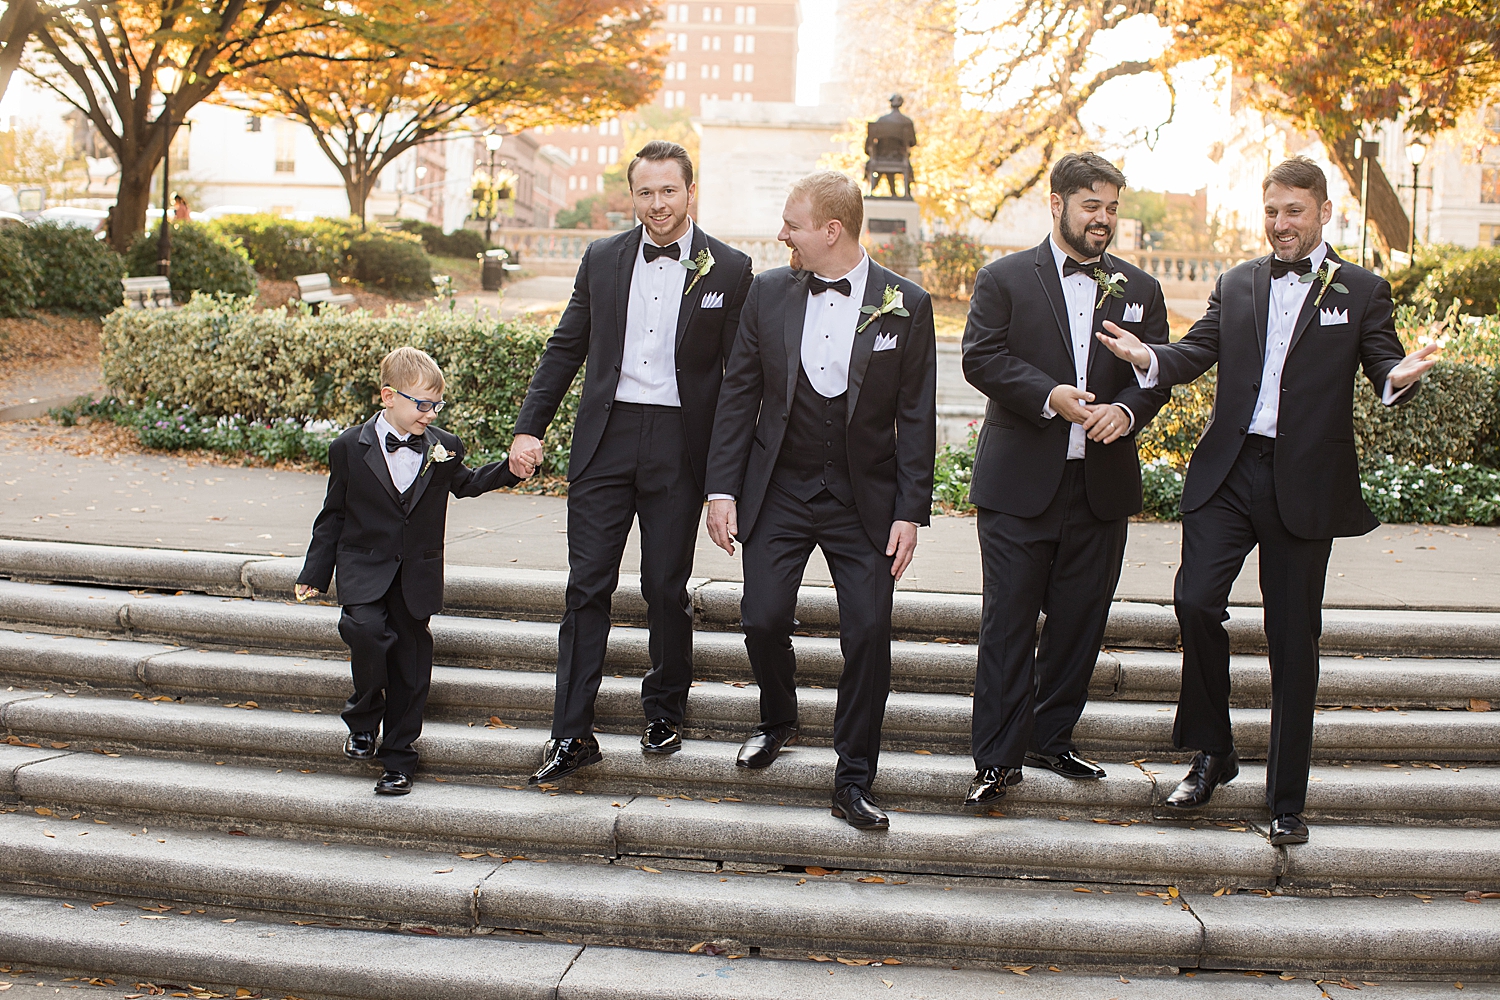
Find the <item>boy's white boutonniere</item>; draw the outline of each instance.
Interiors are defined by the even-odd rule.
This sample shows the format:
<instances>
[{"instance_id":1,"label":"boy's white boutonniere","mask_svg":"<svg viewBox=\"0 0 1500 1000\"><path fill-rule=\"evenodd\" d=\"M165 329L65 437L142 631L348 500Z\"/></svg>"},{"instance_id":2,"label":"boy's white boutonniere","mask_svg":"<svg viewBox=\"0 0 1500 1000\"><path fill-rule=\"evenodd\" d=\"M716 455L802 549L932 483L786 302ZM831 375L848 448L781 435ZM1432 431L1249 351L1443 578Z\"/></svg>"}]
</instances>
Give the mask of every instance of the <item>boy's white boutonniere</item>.
<instances>
[{"instance_id":1,"label":"boy's white boutonniere","mask_svg":"<svg viewBox=\"0 0 1500 1000\"><path fill-rule=\"evenodd\" d=\"M1100 288L1100 297L1094 308L1097 310L1104 302L1106 298L1123 297L1124 293L1123 284L1129 280L1121 271L1108 274L1101 268L1095 267L1092 272L1092 276Z\"/></svg>"},{"instance_id":2,"label":"boy's white boutonniere","mask_svg":"<svg viewBox=\"0 0 1500 1000\"><path fill-rule=\"evenodd\" d=\"M861 307L860 312L866 314L867 318L857 329L856 333L862 332L881 315L892 314L903 317L910 316L909 312L904 307L904 294L894 286L887 285L884 290L881 306L865 305Z\"/></svg>"},{"instance_id":3,"label":"boy's white boutonniere","mask_svg":"<svg viewBox=\"0 0 1500 1000\"><path fill-rule=\"evenodd\" d=\"M684 296L690 293L699 279L707 275L712 269L716 262L709 250L704 247L693 259L680 261L683 266L695 274L684 290Z\"/></svg>"},{"instance_id":4,"label":"boy's white boutonniere","mask_svg":"<svg viewBox=\"0 0 1500 1000\"><path fill-rule=\"evenodd\" d=\"M425 475L434 463L447 462L454 457L453 453L448 452L441 443L434 442L428 452L427 459L419 475Z\"/></svg>"},{"instance_id":5,"label":"boy's white boutonniere","mask_svg":"<svg viewBox=\"0 0 1500 1000\"><path fill-rule=\"evenodd\" d=\"M1342 294L1347 294L1348 290L1345 285L1334 281L1334 276L1341 265L1339 261L1326 256L1318 271L1309 273L1298 278L1299 283L1309 283L1320 279L1322 283L1314 303L1315 308L1320 304L1329 287Z\"/></svg>"}]
</instances>

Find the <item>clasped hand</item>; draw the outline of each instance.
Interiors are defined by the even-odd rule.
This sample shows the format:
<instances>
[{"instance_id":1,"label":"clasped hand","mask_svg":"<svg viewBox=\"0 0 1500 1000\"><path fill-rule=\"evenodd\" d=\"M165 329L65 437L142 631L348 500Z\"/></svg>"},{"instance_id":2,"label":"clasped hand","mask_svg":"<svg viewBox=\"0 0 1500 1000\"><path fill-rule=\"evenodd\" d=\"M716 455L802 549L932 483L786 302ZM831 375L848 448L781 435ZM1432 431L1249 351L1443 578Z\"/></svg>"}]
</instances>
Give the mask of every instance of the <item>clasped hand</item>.
<instances>
[{"instance_id":1,"label":"clasped hand","mask_svg":"<svg viewBox=\"0 0 1500 1000\"><path fill-rule=\"evenodd\" d=\"M515 434L509 452L508 464L511 472L521 479L529 478L544 461L545 453L541 440L534 436L525 434Z\"/></svg>"},{"instance_id":2,"label":"clasped hand","mask_svg":"<svg viewBox=\"0 0 1500 1000\"><path fill-rule=\"evenodd\" d=\"M1121 407L1111 403L1103 404L1093 404L1094 395L1085 390L1065 385L1057 385L1049 396L1049 405L1053 411L1070 422L1082 425L1090 439L1103 444L1113 443L1129 431L1131 419L1129 414Z\"/></svg>"}]
</instances>

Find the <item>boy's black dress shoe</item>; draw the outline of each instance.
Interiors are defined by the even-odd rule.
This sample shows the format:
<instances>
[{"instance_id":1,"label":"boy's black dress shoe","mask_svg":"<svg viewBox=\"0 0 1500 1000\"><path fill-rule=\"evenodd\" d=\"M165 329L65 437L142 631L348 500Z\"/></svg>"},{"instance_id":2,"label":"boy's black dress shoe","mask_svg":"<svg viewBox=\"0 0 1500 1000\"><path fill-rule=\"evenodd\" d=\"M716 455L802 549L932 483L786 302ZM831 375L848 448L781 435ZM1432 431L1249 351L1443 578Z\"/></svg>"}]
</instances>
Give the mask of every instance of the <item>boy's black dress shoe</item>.
<instances>
[{"instance_id":1,"label":"boy's black dress shoe","mask_svg":"<svg viewBox=\"0 0 1500 1000\"><path fill-rule=\"evenodd\" d=\"M1303 844L1308 843L1309 837L1308 829L1300 815L1292 813L1275 816L1270 828L1269 841L1272 845Z\"/></svg>"},{"instance_id":2,"label":"boy's black dress shoe","mask_svg":"<svg viewBox=\"0 0 1500 1000\"><path fill-rule=\"evenodd\" d=\"M1023 779L1022 769L1018 767L991 767L978 770L964 801L964 805L973 806L1000 799L1005 796L1007 786L1019 784Z\"/></svg>"},{"instance_id":3,"label":"boy's black dress shoe","mask_svg":"<svg viewBox=\"0 0 1500 1000\"><path fill-rule=\"evenodd\" d=\"M835 790L832 801L832 816L846 820L849 825L861 829L888 829L889 823L887 815L878 805L868 791L856 785L849 785Z\"/></svg>"},{"instance_id":4,"label":"boy's black dress shoe","mask_svg":"<svg viewBox=\"0 0 1500 1000\"><path fill-rule=\"evenodd\" d=\"M375 794L388 795L406 795L412 790L411 776L403 772L386 769L377 781L374 788Z\"/></svg>"},{"instance_id":5,"label":"boy's black dress shoe","mask_svg":"<svg viewBox=\"0 0 1500 1000\"><path fill-rule=\"evenodd\" d=\"M1233 750L1222 756L1199 751L1193 759L1188 773L1166 800L1165 805L1177 809L1192 809L1200 807L1208 803L1216 787L1225 784L1237 776L1239 762L1237 752Z\"/></svg>"},{"instance_id":6,"label":"boy's black dress shoe","mask_svg":"<svg viewBox=\"0 0 1500 1000\"><path fill-rule=\"evenodd\" d=\"M599 762L603 759L597 740L591 737L567 738L548 741L542 765L528 780L528 784L534 785L555 780L572 774L582 768Z\"/></svg>"},{"instance_id":7,"label":"boy's black dress shoe","mask_svg":"<svg viewBox=\"0 0 1500 1000\"><path fill-rule=\"evenodd\" d=\"M641 739L642 752L657 754L671 754L681 749L683 745L679 727L667 719L657 719L648 724Z\"/></svg>"},{"instance_id":8,"label":"boy's black dress shoe","mask_svg":"<svg viewBox=\"0 0 1500 1000\"><path fill-rule=\"evenodd\" d=\"M784 747L796 741L799 730L797 725L794 723L769 726L760 725L743 744L737 756L736 764L740 767L759 769L769 766Z\"/></svg>"},{"instance_id":9,"label":"boy's black dress shoe","mask_svg":"<svg viewBox=\"0 0 1500 1000\"><path fill-rule=\"evenodd\" d=\"M1058 755L1051 755L1029 752L1025 753L1025 765L1048 769L1063 776L1074 779L1097 780L1105 777L1105 770L1096 764L1081 757L1070 749Z\"/></svg>"},{"instance_id":10,"label":"boy's black dress shoe","mask_svg":"<svg viewBox=\"0 0 1500 1000\"><path fill-rule=\"evenodd\" d=\"M374 759L376 752L376 734L371 732L352 732L347 736L344 746L345 757L358 761L369 761Z\"/></svg>"}]
</instances>

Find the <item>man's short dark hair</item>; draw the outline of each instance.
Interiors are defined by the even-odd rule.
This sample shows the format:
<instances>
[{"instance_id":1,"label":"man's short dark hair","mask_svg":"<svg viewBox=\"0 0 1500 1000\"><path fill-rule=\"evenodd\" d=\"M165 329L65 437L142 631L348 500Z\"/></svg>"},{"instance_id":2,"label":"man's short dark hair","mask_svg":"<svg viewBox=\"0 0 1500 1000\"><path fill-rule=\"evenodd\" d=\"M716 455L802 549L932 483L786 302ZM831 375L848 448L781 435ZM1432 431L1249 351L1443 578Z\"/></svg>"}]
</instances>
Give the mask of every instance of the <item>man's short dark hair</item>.
<instances>
[{"instance_id":1,"label":"man's short dark hair","mask_svg":"<svg viewBox=\"0 0 1500 1000\"><path fill-rule=\"evenodd\" d=\"M1288 187L1310 191L1319 206L1328 201L1326 176L1320 166L1314 161L1304 156L1298 155L1282 161L1268 172L1263 181L1263 193L1273 183Z\"/></svg>"},{"instance_id":2,"label":"man's short dark hair","mask_svg":"<svg viewBox=\"0 0 1500 1000\"><path fill-rule=\"evenodd\" d=\"M1117 167L1101 156L1093 152L1068 154L1060 159L1053 168L1050 177L1051 192L1060 195L1065 202L1075 192L1081 190L1092 190L1095 185L1102 181L1119 188L1127 187L1125 175Z\"/></svg>"},{"instance_id":3,"label":"man's short dark hair","mask_svg":"<svg viewBox=\"0 0 1500 1000\"><path fill-rule=\"evenodd\" d=\"M685 187L693 184L694 170L692 160L686 149L678 144L663 140L654 140L649 142L638 151L627 167L627 182L633 189L633 172L637 164L643 160L659 162L669 160L675 160L681 169Z\"/></svg>"}]
</instances>

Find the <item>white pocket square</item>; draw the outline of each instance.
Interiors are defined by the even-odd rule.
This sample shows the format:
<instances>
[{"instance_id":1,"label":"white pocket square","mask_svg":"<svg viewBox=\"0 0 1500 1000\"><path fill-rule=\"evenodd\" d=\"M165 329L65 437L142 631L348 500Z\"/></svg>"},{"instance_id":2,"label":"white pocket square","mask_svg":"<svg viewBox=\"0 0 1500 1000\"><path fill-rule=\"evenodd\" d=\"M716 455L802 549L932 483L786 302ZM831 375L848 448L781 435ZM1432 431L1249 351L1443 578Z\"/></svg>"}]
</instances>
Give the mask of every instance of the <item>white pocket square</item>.
<instances>
[{"instance_id":1,"label":"white pocket square","mask_svg":"<svg viewBox=\"0 0 1500 1000\"><path fill-rule=\"evenodd\" d=\"M1320 325L1323 326L1347 324L1349 321L1347 309L1337 309L1331 308L1320 310Z\"/></svg>"},{"instance_id":2,"label":"white pocket square","mask_svg":"<svg viewBox=\"0 0 1500 1000\"><path fill-rule=\"evenodd\" d=\"M704 309L714 309L723 308L724 304L724 292L705 292L701 300L700 307Z\"/></svg>"},{"instance_id":3,"label":"white pocket square","mask_svg":"<svg viewBox=\"0 0 1500 1000\"><path fill-rule=\"evenodd\" d=\"M875 339L873 346L873 351L876 352L895 349L897 345L897 336L894 334L878 334Z\"/></svg>"},{"instance_id":4,"label":"white pocket square","mask_svg":"<svg viewBox=\"0 0 1500 1000\"><path fill-rule=\"evenodd\" d=\"M1123 322L1130 323L1143 321L1143 304L1137 303L1129 303L1125 305L1123 317Z\"/></svg>"}]
</instances>

